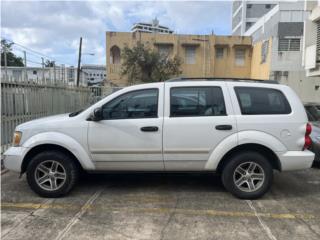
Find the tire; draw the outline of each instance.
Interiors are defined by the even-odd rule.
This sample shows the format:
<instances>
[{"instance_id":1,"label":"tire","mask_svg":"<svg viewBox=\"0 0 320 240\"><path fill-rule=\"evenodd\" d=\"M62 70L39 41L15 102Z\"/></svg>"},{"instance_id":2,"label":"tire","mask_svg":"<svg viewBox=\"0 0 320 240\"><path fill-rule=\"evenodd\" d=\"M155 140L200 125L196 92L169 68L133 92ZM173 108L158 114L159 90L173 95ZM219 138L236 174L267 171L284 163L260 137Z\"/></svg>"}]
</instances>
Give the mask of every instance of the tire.
<instances>
[{"instance_id":1,"label":"tire","mask_svg":"<svg viewBox=\"0 0 320 240\"><path fill-rule=\"evenodd\" d=\"M33 157L28 165L27 170L27 180L30 187L34 192L43 197L54 198L60 197L65 195L70 192L75 185L79 177L79 168L76 162L68 155L61 152L55 151L46 151L40 153Z\"/></svg>"},{"instance_id":2,"label":"tire","mask_svg":"<svg viewBox=\"0 0 320 240\"><path fill-rule=\"evenodd\" d=\"M266 157L256 152L249 151L247 152L243 152L237 153L231 157L224 167L222 171L222 181L225 188L232 194L238 198L243 199L256 199L261 197L270 189L273 179L273 170L271 165Z\"/></svg>"}]
</instances>

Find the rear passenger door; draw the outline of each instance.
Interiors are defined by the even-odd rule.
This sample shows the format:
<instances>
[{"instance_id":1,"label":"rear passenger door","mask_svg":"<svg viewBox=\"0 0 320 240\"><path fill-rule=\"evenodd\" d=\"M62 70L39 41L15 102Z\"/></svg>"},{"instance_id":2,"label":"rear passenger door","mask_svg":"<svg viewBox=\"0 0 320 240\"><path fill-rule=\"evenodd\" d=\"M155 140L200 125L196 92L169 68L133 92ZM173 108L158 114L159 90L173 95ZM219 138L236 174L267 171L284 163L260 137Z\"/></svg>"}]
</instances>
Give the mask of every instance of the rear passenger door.
<instances>
[{"instance_id":1,"label":"rear passenger door","mask_svg":"<svg viewBox=\"0 0 320 240\"><path fill-rule=\"evenodd\" d=\"M163 152L165 169L169 171L192 171L203 170L208 159L211 153L221 141L230 135L236 132L236 125L235 118L232 113L232 107L230 104L230 98L224 83L209 83L173 82L165 84L165 107L163 133Z\"/></svg>"}]
</instances>

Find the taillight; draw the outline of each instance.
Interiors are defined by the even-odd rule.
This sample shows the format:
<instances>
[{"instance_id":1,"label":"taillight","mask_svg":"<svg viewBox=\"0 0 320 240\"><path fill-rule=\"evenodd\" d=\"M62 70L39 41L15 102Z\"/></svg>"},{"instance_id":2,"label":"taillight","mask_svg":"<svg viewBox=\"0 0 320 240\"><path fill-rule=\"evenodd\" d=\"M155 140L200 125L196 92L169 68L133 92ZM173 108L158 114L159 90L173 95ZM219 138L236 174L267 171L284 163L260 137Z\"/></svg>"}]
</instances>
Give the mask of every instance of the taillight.
<instances>
[{"instance_id":1,"label":"taillight","mask_svg":"<svg viewBox=\"0 0 320 240\"><path fill-rule=\"evenodd\" d=\"M310 137L311 131L312 133L312 128L311 124L307 123L306 127L305 138L305 143L303 149L309 149L311 147L312 143L312 139Z\"/></svg>"},{"instance_id":2,"label":"taillight","mask_svg":"<svg viewBox=\"0 0 320 240\"><path fill-rule=\"evenodd\" d=\"M306 126L306 131L305 135L310 135L312 131L312 127L311 124L307 123Z\"/></svg>"}]
</instances>

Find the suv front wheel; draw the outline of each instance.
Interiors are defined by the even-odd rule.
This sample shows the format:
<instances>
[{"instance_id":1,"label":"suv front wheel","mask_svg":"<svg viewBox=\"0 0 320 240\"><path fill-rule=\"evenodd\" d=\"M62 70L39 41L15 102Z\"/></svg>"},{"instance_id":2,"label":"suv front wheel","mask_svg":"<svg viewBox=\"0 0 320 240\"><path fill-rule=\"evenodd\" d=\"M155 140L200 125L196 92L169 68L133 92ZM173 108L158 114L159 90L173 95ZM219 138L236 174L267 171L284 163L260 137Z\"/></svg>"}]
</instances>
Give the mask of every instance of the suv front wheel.
<instances>
[{"instance_id":1,"label":"suv front wheel","mask_svg":"<svg viewBox=\"0 0 320 240\"><path fill-rule=\"evenodd\" d=\"M77 165L71 157L66 154L56 151L46 151L38 154L32 158L27 168L27 179L28 183L32 190L38 194L43 197L49 197L54 198L62 196L66 194L73 188L76 183L78 179L79 173L79 169Z\"/></svg>"},{"instance_id":2,"label":"suv front wheel","mask_svg":"<svg viewBox=\"0 0 320 240\"><path fill-rule=\"evenodd\" d=\"M272 183L273 177L273 170L271 165L266 158L262 155L256 152L240 152L242 153L237 153L231 157L225 166L222 173L222 180L223 184L227 190L235 196L242 199L256 199L264 195L269 189Z\"/></svg>"}]
</instances>

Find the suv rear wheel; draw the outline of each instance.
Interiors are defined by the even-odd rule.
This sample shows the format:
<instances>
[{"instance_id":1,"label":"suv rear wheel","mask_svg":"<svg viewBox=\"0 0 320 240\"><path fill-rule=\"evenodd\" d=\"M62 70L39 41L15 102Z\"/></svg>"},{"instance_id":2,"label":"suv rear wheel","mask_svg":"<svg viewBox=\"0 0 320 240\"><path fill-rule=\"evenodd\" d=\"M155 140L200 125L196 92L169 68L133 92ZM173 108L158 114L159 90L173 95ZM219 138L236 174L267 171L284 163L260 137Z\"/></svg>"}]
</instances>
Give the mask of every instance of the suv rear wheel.
<instances>
[{"instance_id":1,"label":"suv rear wheel","mask_svg":"<svg viewBox=\"0 0 320 240\"><path fill-rule=\"evenodd\" d=\"M273 177L273 170L271 165L265 157L259 153L255 152L241 152L233 155L225 166L222 173L222 180L223 184L227 190L235 196L242 199L255 199L260 197L264 195L269 189L272 183Z\"/></svg>"},{"instance_id":2,"label":"suv rear wheel","mask_svg":"<svg viewBox=\"0 0 320 240\"><path fill-rule=\"evenodd\" d=\"M38 154L32 158L27 168L27 179L28 183L32 190L41 196L46 197L51 197L53 198L62 196L66 194L73 188L76 183L78 179L79 173L79 169L77 165L71 157L66 154L60 152L54 151L47 151Z\"/></svg>"}]
</instances>

